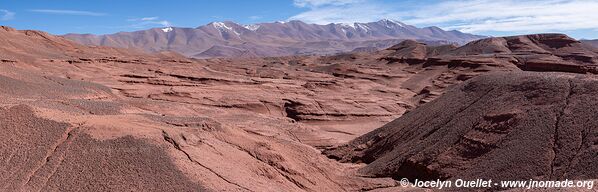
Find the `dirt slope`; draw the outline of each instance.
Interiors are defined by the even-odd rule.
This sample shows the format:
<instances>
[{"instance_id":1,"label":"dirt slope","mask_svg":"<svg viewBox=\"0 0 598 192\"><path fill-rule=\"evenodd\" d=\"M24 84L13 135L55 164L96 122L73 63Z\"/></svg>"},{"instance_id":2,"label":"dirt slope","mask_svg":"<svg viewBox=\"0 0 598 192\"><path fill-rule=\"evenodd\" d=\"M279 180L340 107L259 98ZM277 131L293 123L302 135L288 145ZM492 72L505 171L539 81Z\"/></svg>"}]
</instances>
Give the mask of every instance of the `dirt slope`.
<instances>
[{"instance_id":1,"label":"dirt slope","mask_svg":"<svg viewBox=\"0 0 598 192\"><path fill-rule=\"evenodd\" d=\"M3 44L11 60L0 62L0 119L2 160L0 186L3 191L64 191L87 190L134 191L139 190L162 191L199 191L210 190L223 191L342 191L366 189L396 185L393 180L363 178L353 175L356 165L344 165L328 159L315 149L299 140L295 133L312 131L279 115L268 116L258 112L263 106L243 100L227 99L228 94L242 89L263 94L268 81L214 71L197 62L190 61L175 54L147 55L126 50L85 47L51 36L27 36L28 31L7 30L0 33L9 44ZM204 93L206 100L198 102L192 94ZM29 42L37 47L23 46L9 47L5 45L20 45L24 42Z\"/></svg>"},{"instance_id":2,"label":"dirt slope","mask_svg":"<svg viewBox=\"0 0 598 192\"><path fill-rule=\"evenodd\" d=\"M378 177L390 176L396 178L404 178L426 180L448 180L461 179L526 180L532 178L537 180L594 179L598 177L596 142L598 138L597 122L594 114L597 103L592 97L598 90L598 80L595 76L576 75L561 73L545 73L520 72L516 73L499 73L477 77L453 89L437 99L410 112L378 129L357 138L345 146L325 152L328 156L348 162L364 162L369 164L358 172L363 174Z\"/></svg>"}]
</instances>

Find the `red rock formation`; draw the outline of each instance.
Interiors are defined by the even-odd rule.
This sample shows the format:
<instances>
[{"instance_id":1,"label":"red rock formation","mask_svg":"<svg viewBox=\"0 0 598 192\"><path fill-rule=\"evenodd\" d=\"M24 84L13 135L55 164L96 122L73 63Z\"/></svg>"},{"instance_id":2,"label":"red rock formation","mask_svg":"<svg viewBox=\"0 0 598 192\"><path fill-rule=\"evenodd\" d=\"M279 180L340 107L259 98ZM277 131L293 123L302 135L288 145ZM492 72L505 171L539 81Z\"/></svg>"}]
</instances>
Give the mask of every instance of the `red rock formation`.
<instances>
[{"instance_id":1,"label":"red rock formation","mask_svg":"<svg viewBox=\"0 0 598 192\"><path fill-rule=\"evenodd\" d=\"M317 150L341 144L370 131L439 96L448 88L468 79L490 71L520 71L518 60L508 55L492 57L480 54L471 57L450 53L456 48L449 46L433 47L414 42L407 42L395 49L370 53L364 52L324 56L298 56L270 58L194 60L171 52L150 55L132 50L78 45L62 38L35 31L20 31L4 27L0 32L0 100L1 112L6 114L0 120L3 131L2 154L16 154L8 157L0 182L2 189L11 191L34 190L66 190L77 187L92 190L167 190L192 191L196 190L263 191L352 191L391 187L397 184L390 178L362 178L354 172L364 165L342 164L325 157ZM384 60L389 54L424 59L423 63L409 64ZM561 60L577 49L557 48ZM570 63L590 67L590 60L573 58ZM526 57L546 57L539 53L527 53ZM34 146L31 141L40 141ZM550 70L563 70L559 67Z\"/></svg>"},{"instance_id":2,"label":"red rock formation","mask_svg":"<svg viewBox=\"0 0 598 192\"><path fill-rule=\"evenodd\" d=\"M361 174L377 177L387 177L426 180L452 180L459 179L472 180L482 178L496 181L505 180L527 180L531 178L538 180L583 180L598 178L596 140L598 135L597 122L592 111L598 103L590 97L598 92L598 78L592 76L576 75L561 73L520 73L502 73L480 76L456 87L439 98L414 110L382 127L362 136L339 148L325 152L328 156L346 162L363 162L369 165L359 170Z\"/></svg>"},{"instance_id":3,"label":"red rock formation","mask_svg":"<svg viewBox=\"0 0 598 192\"><path fill-rule=\"evenodd\" d=\"M294 97L307 93L303 81L274 79L271 75L263 78L239 75L209 68L205 62L198 62L170 53L148 55L129 50L99 47L85 47L41 32L21 31L4 28L0 35L3 43L0 47L8 61L0 63L0 126L1 132L0 153L6 163L1 166L0 189L4 191L61 190L83 189L93 191L149 190L174 191L228 190L235 191L339 191L368 189L395 185L392 180L362 178L354 175L355 166L341 164L328 159L306 143L330 143L313 133L313 127L296 123L285 117L283 96Z\"/></svg>"}]
</instances>

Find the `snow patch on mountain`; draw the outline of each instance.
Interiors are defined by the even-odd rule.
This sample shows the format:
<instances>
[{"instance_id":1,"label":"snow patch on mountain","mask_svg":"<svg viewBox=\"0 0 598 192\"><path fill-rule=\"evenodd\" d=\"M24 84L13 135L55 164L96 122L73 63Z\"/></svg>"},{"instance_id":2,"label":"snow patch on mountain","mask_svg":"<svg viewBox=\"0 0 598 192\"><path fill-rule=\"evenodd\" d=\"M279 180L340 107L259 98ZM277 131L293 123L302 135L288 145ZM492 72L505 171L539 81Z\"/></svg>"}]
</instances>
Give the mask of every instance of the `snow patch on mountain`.
<instances>
[{"instance_id":1,"label":"snow patch on mountain","mask_svg":"<svg viewBox=\"0 0 598 192\"><path fill-rule=\"evenodd\" d=\"M346 23L339 23L340 26L344 28L351 28L355 29L357 24L357 23L352 24Z\"/></svg>"},{"instance_id":2,"label":"snow patch on mountain","mask_svg":"<svg viewBox=\"0 0 598 192\"><path fill-rule=\"evenodd\" d=\"M370 29L366 24L360 23L355 23L356 29L362 30L366 32L370 31Z\"/></svg>"},{"instance_id":3,"label":"snow patch on mountain","mask_svg":"<svg viewBox=\"0 0 598 192\"><path fill-rule=\"evenodd\" d=\"M161 30L166 33L173 31L173 28L171 27L165 27L167 28L162 28Z\"/></svg>"},{"instance_id":4,"label":"snow patch on mountain","mask_svg":"<svg viewBox=\"0 0 598 192\"><path fill-rule=\"evenodd\" d=\"M378 22L381 23L385 25L385 27L389 28L393 28L394 26L405 27L405 26L406 25L401 22L389 19L383 19Z\"/></svg>"},{"instance_id":5,"label":"snow patch on mountain","mask_svg":"<svg viewBox=\"0 0 598 192\"><path fill-rule=\"evenodd\" d=\"M253 24L249 25L244 25L243 27L249 30L253 31L257 31L261 26L257 24Z\"/></svg>"},{"instance_id":6,"label":"snow patch on mountain","mask_svg":"<svg viewBox=\"0 0 598 192\"><path fill-rule=\"evenodd\" d=\"M237 32L231 27L226 25L225 23L221 22L214 22L213 21L212 26L221 32L226 32L228 31L232 32L238 36L239 35L241 34Z\"/></svg>"},{"instance_id":7,"label":"snow patch on mountain","mask_svg":"<svg viewBox=\"0 0 598 192\"><path fill-rule=\"evenodd\" d=\"M225 23L221 22L213 22L212 25L213 26L217 29L220 30L232 30L232 27L227 26Z\"/></svg>"}]
</instances>

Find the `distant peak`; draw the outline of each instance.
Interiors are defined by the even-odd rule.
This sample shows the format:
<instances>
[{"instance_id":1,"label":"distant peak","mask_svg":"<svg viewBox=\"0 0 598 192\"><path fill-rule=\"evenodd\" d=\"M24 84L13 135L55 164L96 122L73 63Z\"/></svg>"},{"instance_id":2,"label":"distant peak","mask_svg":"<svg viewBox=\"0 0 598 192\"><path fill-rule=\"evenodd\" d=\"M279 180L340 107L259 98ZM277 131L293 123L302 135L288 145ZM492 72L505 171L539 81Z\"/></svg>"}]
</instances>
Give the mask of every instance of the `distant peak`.
<instances>
[{"instance_id":1,"label":"distant peak","mask_svg":"<svg viewBox=\"0 0 598 192\"><path fill-rule=\"evenodd\" d=\"M338 25L342 28L351 28L357 30L366 31L366 32L370 30L370 27L366 24L362 23L358 23L357 22L353 23L334 23L332 24Z\"/></svg>"},{"instance_id":2,"label":"distant peak","mask_svg":"<svg viewBox=\"0 0 598 192\"><path fill-rule=\"evenodd\" d=\"M391 19L382 19L378 21L381 22L390 22L395 23L399 23L401 22Z\"/></svg>"},{"instance_id":3,"label":"distant peak","mask_svg":"<svg viewBox=\"0 0 598 192\"><path fill-rule=\"evenodd\" d=\"M354 23L338 23L338 25L342 26L340 27L349 28L356 28L356 25L358 24Z\"/></svg>"},{"instance_id":4,"label":"distant peak","mask_svg":"<svg viewBox=\"0 0 598 192\"><path fill-rule=\"evenodd\" d=\"M207 25L217 26L215 27L221 26L225 26L227 25L223 22L212 22Z\"/></svg>"},{"instance_id":5,"label":"distant peak","mask_svg":"<svg viewBox=\"0 0 598 192\"><path fill-rule=\"evenodd\" d=\"M210 25L216 28L216 29L223 30L232 30L232 27L227 26L224 22L213 22L208 25Z\"/></svg>"},{"instance_id":6,"label":"distant peak","mask_svg":"<svg viewBox=\"0 0 598 192\"><path fill-rule=\"evenodd\" d=\"M164 27L166 28L162 28L161 30L166 33L174 30L173 29L172 27Z\"/></svg>"},{"instance_id":7,"label":"distant peak","mask_svg":"<svg viewBox=\"0 0 598 192\"><path fill-rule=\"evenodd\" d=\"M12 31L16 31L17 30L11 27L5 26L0 26L0 30L1 29L5 31L12 32Z\"/></svg>"},{"instance_id":8,"label":"distant peak","mask_svg":"<svg viewBox=\"0 0 598 192\"><path fill-rule=\"evenodd\" d=\"M380 23L386 26L387 27L391 28L391 27L396 25L401 27L405 27L405 24L399 21L394 20L390 19L383 19L379 21L376 23Z\"/></svg>"},{"instance_id":9,"label":"distant peak","mask_svg":"<svg viewBox=\"0 0 598 192\"><path fill-rule=\"evenodd\" d=\"M213 22L207 25L209 25L213 26L213 27L221 32L225 32L229 31L232 32L237 35L241 35L238 32L233 29L234 28L225 24L227 23L223 22Z\"/></svg>"}]
</instances>

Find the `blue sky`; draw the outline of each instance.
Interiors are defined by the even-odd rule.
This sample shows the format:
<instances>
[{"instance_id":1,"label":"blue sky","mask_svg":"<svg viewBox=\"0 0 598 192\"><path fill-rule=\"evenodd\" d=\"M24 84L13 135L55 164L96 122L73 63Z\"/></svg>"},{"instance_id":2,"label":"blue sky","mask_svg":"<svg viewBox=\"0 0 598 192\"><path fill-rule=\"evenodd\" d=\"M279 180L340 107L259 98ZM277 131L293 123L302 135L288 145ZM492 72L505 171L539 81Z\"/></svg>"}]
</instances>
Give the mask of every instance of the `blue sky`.
<instances>
[{"instance_id":1,"label":"blue sky","mask_svg":"<svg viewBox=\"0 0 598 192\"><path fill-rule=\"evenodd\" d=\"M332 22L336 23L369 22L386 18L397 20L420 27L435 26L450 30L454 29L477 34L497 36L533 33L558 32L566 33L576 38L598 39L598 1L594 0L405 0L401 1L395 0L256 0L252 1L236 0L159 0L0 0L0 25L6 25L20 29L33 29L46 31L53 34L80 33L106 34L122 31L133 31L156 27L172 26L179 27L196 27L214 21L228 20L243 24L292 20L302 20L309 23L327 24Z\"/></svg>"}]
</instances>

